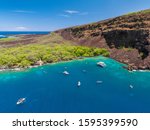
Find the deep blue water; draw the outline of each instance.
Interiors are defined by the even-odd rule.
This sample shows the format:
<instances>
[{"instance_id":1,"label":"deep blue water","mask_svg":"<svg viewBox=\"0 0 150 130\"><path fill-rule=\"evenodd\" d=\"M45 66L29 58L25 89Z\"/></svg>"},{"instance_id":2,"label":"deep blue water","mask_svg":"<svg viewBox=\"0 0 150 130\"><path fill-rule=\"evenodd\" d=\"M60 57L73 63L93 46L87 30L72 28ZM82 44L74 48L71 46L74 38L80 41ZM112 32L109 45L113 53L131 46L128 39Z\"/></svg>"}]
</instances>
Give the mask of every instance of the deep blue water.
<instances>
[{"instance_id":1,"label":"deep blue water","mask_svg":"<svg viewBox=\"0 0 150 130\"><path fill-rule=\"evenodd\" d=\"M102 57L97 57L95 58L90 58L68 62L59 63L55 64L47 65L41 67L29 69L25 71L19 72L0 72L0 112L35 113L50 113L61 112L65 113L72 112L91 112L102 113L100 112L108 113L112 112L116 113L121 112L135 112L133 113L142 112L150 112L150 72L129 72L121 67L124 65L110 59ZM107 68L100 68L95 64L99 61L103 61L107 64ZM26 97L26 102L21 105L16 105L17 100L22 97ZM61 73L66 69L71 75L65 75ZM101 84L96 84L97 79L104 82ZM77 82L81 80L81 86L77 88ZM132 90L129 86L134 85L134 87Z\"/></svg>"},{"instance_id":2,"label":"deep blue water","mask_svg":"<svg viewBox=\"0 0 150 130\"><path fill-rule=\"evenodd\" d=\"M9 36L15 35L26 34L48 34L51 32L45 31L0 31L0 35Z\"/></svg>"}]
</instances>

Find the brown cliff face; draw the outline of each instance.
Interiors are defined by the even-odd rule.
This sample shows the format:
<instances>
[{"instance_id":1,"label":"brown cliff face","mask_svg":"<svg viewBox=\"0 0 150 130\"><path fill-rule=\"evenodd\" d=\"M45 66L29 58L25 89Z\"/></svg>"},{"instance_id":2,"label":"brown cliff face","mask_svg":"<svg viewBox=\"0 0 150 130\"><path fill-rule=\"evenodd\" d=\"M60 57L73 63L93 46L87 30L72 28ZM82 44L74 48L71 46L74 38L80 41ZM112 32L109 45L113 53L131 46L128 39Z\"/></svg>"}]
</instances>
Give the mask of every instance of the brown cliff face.
<instances>
[{"instance_id":1,"label":"brown cliff face","mask_svg":"<svg viewBox=\"0 0 150 130\"><path fill-rule=\"evenodd\" d=\"M56 31L56 33L58 33L66 39L69 40L73 41L80 45L91 46L102 47L107 48L109 49L111 53L110 57L127 64L129 65L129 69L150 69L150 10L146 10L142 11L126 15L102 21L96 23L73 27L72 28L68 28Z\"/></svg>"}]
</instances>

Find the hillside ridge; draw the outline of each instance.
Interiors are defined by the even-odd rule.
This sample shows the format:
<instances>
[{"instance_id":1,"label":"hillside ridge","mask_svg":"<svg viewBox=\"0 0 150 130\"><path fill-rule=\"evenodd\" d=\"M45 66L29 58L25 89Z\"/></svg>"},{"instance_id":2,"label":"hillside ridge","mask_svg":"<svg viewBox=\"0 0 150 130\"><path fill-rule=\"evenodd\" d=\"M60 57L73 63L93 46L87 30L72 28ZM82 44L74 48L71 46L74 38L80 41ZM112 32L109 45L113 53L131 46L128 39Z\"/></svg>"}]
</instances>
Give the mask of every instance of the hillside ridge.
<instances>
[{"instance_id":1,"label":"hillside ridge","mask_svg":"<svg viewBox=\"0 0 150 130\"><path fill-rule=\"evenodd\" d=\"M150 9L146 9L148 10L144 10L137 12L130 13L125 15L101 21L95 23L78 26L68 28L55 31L57 33L61 35L64 39L69 40L75 42L79 45L88 46L92 46L109 49L111 53L110 57L115 59L121 62L128 64L128 68L129 70L138 69L150 69Z\"/></svg>"}]
</instances>

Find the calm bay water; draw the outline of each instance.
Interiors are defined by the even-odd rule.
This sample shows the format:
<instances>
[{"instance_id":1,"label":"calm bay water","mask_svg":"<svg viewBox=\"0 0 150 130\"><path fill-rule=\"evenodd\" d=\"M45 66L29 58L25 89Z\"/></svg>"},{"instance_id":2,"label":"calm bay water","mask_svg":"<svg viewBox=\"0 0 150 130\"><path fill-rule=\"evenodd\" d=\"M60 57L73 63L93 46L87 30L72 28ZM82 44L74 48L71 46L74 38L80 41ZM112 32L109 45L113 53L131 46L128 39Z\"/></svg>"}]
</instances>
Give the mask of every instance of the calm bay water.
<instances>
[{"instance_id":1,"label":"calm bay water","mask_svg":"<svg viewBox=\"0 0 150 130\"><path fill-rule=\"evenodd\" d=\"M36 68L29 69L25 71L21 72L0 72L0 112L9 112L30 113L35 112L39 113L54 112L114 112L150 112L150 72L129 72L121 67L124 65L110 59L102 57L97 57L95 58L89 58L81 60L75 60L70 62L66 62L48 65ZM95 64L99 61L103 61L107 64L107 68L100 68ZM17 100L22 97L26 97L26 102L21 105L16 105ZM69 75L65 75L61 73L66 70L71 74ZM77 82L81 80L81 86L77 88ZM104 82L100 84L96 83L97 79ZM132 90L129 86L134 85L134 87Z\"/></svg>"}]
</instances>

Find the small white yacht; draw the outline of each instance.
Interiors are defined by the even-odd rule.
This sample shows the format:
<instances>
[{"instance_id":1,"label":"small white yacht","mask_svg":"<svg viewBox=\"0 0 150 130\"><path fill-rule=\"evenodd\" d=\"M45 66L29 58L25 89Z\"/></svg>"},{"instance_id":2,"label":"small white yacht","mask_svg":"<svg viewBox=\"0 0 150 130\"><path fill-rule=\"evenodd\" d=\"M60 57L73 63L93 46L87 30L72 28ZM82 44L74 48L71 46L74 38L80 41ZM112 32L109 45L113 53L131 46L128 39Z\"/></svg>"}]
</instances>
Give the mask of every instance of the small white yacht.
<instances>
[{"instance_id":1,"label":"small white yacht","mask_svg":"<svg viewBox=\"0 0 150 130\"><path fill-rule=\"evenodd\" d=\"M69 72L65 71L64 70L63 74L68 75L69 75Z\"/></svg>"},{"instance_id":2,"label":"small white yacht","mask_svg":"<svg viewBox=\"0 0 150 130\"><path fill-rule=\"evenodd\" d=\"M132 89L135 87L132 85L128 86Z\"/></svg>"},{"instance_id":3,"label":"small white yacht","mask_svg":"<svg viewBox=\"0 0 150 130\"><path fill-rule=\"evenodd\" d=\"M26 98L20 98L17 102L16 104L19 105L19 104L23 104L26 100Z\"/></svg>"},{"instance_id":4,"label":"small white yacht","mask_svg":"<svg viewBox=\"0 0 150 130\"><path fill-rule=\"evenodd\" d=\"M79 80L77 86L80 87L81 86L81 82Z\"/></svg>"},{"instance_id":5,"label":"small white yacht","mask_svg":"<svg viewBox=\"0 0 150 130\"><path fill-rule=\"evenodd\" d=\"M99 81L99 80L95 82L98 84L99 84L103 83L103 81Z\"/></svg>"},{"instance_id":6,"label":"small white yacht","mask_svg":"<svg viewBox=\"0 0 150 130\"><path fill-rule=\"evenodd\" d=\"M107 66L106 65L104 62L98 62L97 65L103 68Z\"/></svg>"}]
</instances>

